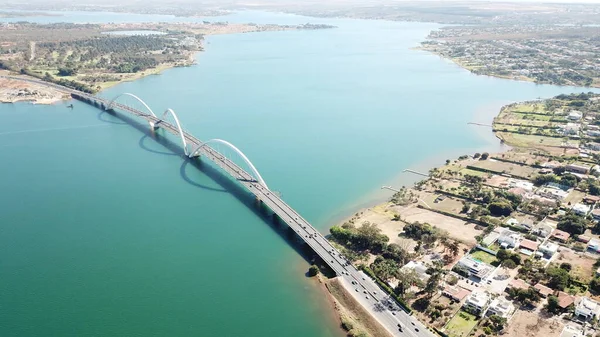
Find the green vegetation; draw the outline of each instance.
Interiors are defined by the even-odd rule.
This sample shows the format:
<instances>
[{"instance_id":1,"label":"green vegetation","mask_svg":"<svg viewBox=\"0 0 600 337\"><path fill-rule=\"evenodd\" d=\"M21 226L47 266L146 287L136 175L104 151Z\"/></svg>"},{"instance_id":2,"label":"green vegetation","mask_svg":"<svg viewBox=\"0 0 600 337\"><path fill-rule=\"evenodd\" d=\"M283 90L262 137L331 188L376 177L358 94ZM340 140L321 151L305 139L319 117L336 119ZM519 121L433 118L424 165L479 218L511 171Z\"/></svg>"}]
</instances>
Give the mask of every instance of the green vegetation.
<instances>
[{"instance_id":1,"label":"green vegetation","mask_svg":"<svg viewBox=\"0 0 600 337\"><path fill-rule=\"evenodd\" d=\"M330 231L333 240L344 246L356 251L367 251L377 253L383 252L387 246L389 239L386 235L381 234L381 230L374 224L367 222L363 222L361 226L357 228L352 223L346 223L341 226L333 226Z\"/></svg>"},{"instance_id":2,"label":"green vegetation","mask_svg":"<svg viewBox=\"0 0 600 337\"><path fill-rule=\"evenodd\" d=\"M467 336L472 329L476 326L478 322L475 316L465 311L461 310L447 323L445 327L450 336L454 336L458 337Z\"/></svg>"},{"instance_id":3,"label":"green vegetation","mask_svg":"<svg viewBox=\"0 0 600 337\"><path fill-rule=\"evenodd\" d=\"M480 250L477 250L469 255L473 256L472 257L480 261L485 263L490 264L494 263L496 261L496 257L493 255L484 251Z\"/></svg>"},{"instance_id":4,"label":"green vegetation","mask_svg":"<svg viewBox=\"0 0 600 337\"><path fill-rule=\"evenodd\" d=\"M587 227L587 223L584 218L575 214L568 214L561 217L560 218L558 223L557 228L573 235L579 235L584 233Z\"/></svg>"}]
</instances>

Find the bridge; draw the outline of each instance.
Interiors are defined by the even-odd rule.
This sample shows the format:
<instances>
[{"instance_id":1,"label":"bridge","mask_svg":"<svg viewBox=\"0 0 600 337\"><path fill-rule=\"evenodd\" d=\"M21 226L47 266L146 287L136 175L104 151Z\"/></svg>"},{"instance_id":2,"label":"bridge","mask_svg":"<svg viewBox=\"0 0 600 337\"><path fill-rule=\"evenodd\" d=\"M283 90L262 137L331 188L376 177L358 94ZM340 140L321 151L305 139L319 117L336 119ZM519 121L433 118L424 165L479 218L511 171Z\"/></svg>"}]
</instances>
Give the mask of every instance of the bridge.
<instances>
[{"instance_id":1,"label":"bridge","mask_svg":"<svg viewBox=\"0 0 600 337\"><path fill-rule=\"evenodd\" d=\"M159 116L139 97L130 93L123 93L110 100L34 79L24 79L28 81L54 87L70 94L73 98L113 113L124 113L145 120L153 130L162 129L178 138L184 153L189 160L208 160L214 163L227 175L236 180L291 228L336 274L344 286L365 309L394 336L431 337L435 335L420 322L405 311L369 277L357 269L317 230L278 195L270 190L267 184L254 165L241 150L232 144L222 139L201 140L184 130L176 112L168 108ZM210 145L220 144L234 151L249 169L250 173ZM123 97L127 97L140 103L144 111L139 110L121 102ZM19 77L1 76L20 80L25 80Z\"/></svg>"}]
</instances>

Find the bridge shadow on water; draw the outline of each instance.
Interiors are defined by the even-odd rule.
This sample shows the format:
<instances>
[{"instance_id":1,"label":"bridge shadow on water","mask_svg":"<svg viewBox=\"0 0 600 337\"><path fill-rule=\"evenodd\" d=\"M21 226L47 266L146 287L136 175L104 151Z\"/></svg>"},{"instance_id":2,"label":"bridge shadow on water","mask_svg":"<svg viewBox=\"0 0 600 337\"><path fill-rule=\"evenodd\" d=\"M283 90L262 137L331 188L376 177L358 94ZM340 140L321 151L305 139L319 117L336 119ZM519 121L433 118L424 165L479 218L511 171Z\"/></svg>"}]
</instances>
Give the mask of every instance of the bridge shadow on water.
<instances>
[{"instance_id":1,"label":"bridge shadow on water","mask_svg":"<svg viewBox=\"0 0 600 337\"><path fill-rule=\"evenodd\" d=\"M147 123L119 113L107 112L106 113L116 117L140 131L143 135L139 142L140 148L161 155L181 156L183 161L179 169L180 175L184 181L195 187L214 192L227 192L231 194L267 224L308 263L318 265L322 273L328 277L334 277L335 273L327 265L293 230L266 206L234 179L226 175L216 166L199 158L188 158L185 154L180 143L176 142L159 130L155 131L151 129ZM201 172L218 184L221 188L207 186L194 181L187 173L188 164ZM169 151L159 151L148 148L145 144L146 139L151 139ZM113 121L103 120L110 123L121 124Z\"/></svg>"},{"instance_id":2,"label":"bridge shadow on water","mask_svg":"<svg viewBox=\"0 0 600 337\"><path fill-rule=\"evenodd\" d=\"M115 116L115 115L101 109L97 116L97 119L100 121L112 124L125 125L129 124L128 123L122 120L120 121L112 120L105 117L105 115L111 115L111 116L119 118L119 116Z\"/></svg>"}]
</instances>

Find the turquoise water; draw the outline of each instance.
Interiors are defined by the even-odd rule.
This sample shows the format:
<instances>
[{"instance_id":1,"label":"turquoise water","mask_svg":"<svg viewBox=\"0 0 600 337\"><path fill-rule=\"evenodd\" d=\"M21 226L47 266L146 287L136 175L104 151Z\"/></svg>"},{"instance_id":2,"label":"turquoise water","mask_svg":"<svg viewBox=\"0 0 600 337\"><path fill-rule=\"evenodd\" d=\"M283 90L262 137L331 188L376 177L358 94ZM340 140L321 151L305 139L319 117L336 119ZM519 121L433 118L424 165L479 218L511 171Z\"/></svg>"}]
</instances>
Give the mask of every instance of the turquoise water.
<instances>
[{"instance_id":1,"label":"turquoise water","mask_svg":"<svg viewBox=\"0 0 600 337\"><path fill-rule=\"evenodd\" d=\"M142 127L136 128L76 101L72 110L65 107L69 102L50 106L21 104L0 105L0 192L0 336L340 336L320 289L303 275L308 266L294 248L254 208L251 196L232 192L231 184L207 168L203 173L183 160L174 136L166 148ZM385 196L378 191L381 184L406 184L415 178L399 174L404 168L421 168L443 162L448 157L481 150L497 150L500 146L488 130L467 125L469 121L490 122L500 106L509 102L550 96L584 89L564 88L475 76L428 53L412 50L436 25L345 20L317 20L287 15L260 13L240 13L227 20L282 23L327 22L340 27L332 30L276 32L209 37L205 52L198 55L198 66L168 70L162 74L123 84L100 94L108 98L127 91L142 97L156 112L173 107L186 129L203 139L220 138L233 142L253 161L271 188L282 193L284 199L325 233L332 220L360 205ZM118 22L109 14L86 14L99 20Z\"/></svg>"}]
</instances>

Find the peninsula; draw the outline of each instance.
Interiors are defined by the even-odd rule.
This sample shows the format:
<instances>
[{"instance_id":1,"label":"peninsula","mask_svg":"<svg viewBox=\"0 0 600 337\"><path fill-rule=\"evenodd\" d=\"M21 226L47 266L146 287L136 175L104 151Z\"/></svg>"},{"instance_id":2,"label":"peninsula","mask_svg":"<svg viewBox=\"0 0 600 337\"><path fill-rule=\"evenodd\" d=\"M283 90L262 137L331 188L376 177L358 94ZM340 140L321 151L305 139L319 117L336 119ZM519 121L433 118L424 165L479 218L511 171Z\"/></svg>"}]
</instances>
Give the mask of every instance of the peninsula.
<instances>
[{"instance_id":1,"label":"peninsula","mask_svg":"<svg viewBox=\"0 0 600 337\"><path fill-rule=\"evenodd\" d=\"M135 80L144 76L155 74L172 67L188 66L194 64L196 52L202 51L204 36L211 35L290 30L307 30L333 28L333 26L320 24L286 25L232 24L225 22L213 22L205 21L201 23L134 23L112 24L75 24L65 23L53 24L9 23L0 26L0 68L15 74L26 75L88 93L94 93L122 82ZM48 97L61 97L60 93L47 88L41 89L29 84L4 83L0 96L0 101L7 102L26 100L38 103L48 103L56 100Z\"/></svg>"},{"instance_id":2,"label":"peninsula","mask_svg":"<svg viewBox=\"0 0 600 337\"><path fill-rule=\"evenodd\" d=\"M510 336L538 336L559 337L563 331L596 335L597 313L586 314L585 307L593 306L600 308L600 281L597 270L600 265L600 165L600 94L582 93L506 105L494 120L493 129L498 139L513 148L506 152L466 154L428 172L429 177L410 188L400 187L386 203L361 211L330 230L330 239L343 255L375 280L412 314L440 333L450 337L499 335ZM353 317L360 322L362 316L358 312ZM343 300L336 291L331 291L334 297ZM342 312L343 320L348 320L346 310Z\"/></svg>"}]
</instances>

